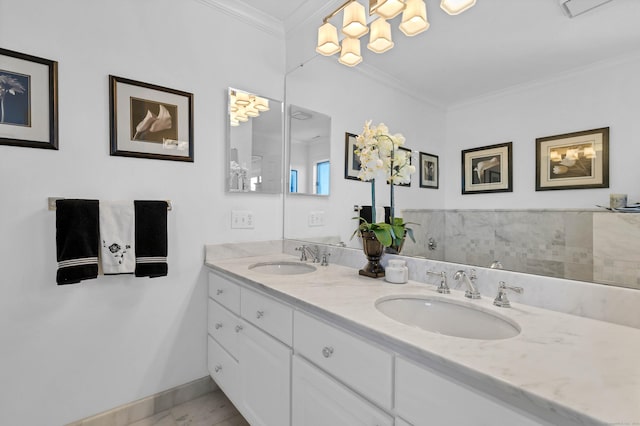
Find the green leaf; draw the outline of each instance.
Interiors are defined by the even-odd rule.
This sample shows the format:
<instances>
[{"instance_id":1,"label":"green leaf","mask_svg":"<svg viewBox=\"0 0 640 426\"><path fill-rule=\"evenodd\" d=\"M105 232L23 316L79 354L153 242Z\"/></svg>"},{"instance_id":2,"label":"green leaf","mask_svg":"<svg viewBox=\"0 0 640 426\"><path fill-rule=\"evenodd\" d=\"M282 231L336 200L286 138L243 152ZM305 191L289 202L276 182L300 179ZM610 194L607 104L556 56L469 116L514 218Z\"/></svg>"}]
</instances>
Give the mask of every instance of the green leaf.
<instances>
[{"instance_id":1,"label":"green leaf","mask_svg":"<svg viewBox=\"0 0 640 426\"><path fill-rule=\"evenodd\" d=\"M388 247L391 246L392 242L391 233L387 230L378 228L373 230L378 240L384 247Z\"/></svg>"}]
</instances>

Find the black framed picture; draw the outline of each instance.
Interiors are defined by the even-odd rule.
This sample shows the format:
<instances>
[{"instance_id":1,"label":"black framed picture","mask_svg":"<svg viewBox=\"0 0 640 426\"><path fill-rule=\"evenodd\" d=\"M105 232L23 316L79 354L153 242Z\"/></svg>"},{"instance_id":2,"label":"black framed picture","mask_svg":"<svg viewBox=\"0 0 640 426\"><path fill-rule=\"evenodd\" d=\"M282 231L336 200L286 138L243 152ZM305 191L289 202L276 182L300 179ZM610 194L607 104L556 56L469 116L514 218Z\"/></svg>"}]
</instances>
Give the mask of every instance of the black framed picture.
<instances>
[{"instance_id":1,"label":"black framed picture","mask_svg":"<svg viewBox=\"0 0 640 426\"><path fill-rule=\"evenodd\" d=\"M57 62L50 60L0 48L0 144L26 147L50 149L58 149L58 123Z\"/></svg>"},{"instance_id":2,"label":"black framed picture","mask_svg":"<svg viewBox=\"0 0 640 426\"><path fill-rule=\"evenodd\" d=\"M404 147L398 147L398 150L400 150L406 153L406 157L408 160L408 164L411 165L413 160L412 159L412 150ZM411 185L411 176L409 173L409 182L407 183L399 183L395 185L397 186L410 187Z\"/></svg>"},{"instance_id":3,"label":"black framed picture","mask_svg":"<svg viewBox=\"0 0 640 426\"><path fill-rule=\"evenodd\" d=\"M344 175L345 179L359 180L358 175L360 169L360 165L359 156L355 154L356 146L356 136L358 135L346 132L345 135L345 173Z\"/></svg>"},{"instance_id":4,"label":"black framed picture","mask_svg":"<svg viewBox=\"0 0 640 426\"><path fill-rule=\"evenodd\" d=\"M110 109L111 155L167 160L194 162L193 121L193 95L194 94L110 75Z\"/></svg>"},{"instance_id":5,"label":"black framed picture","mask_svg":"<svg viewBox=\"0 0 640 426\"><path fill-rule=\"evenodd\" d=\"M512 142L498 144L465 150L462 151L462 194L509 192L513 192L512 173Z\"/></svg>"},{"instance_id":6,"label":"black framed picture","mask_svg":"<svg viewBox=\"0 0 640 426\"><path fill-rule=\"evenodd\" d=\"M602 188L609 188L609 127L558 135L540 138L536 138L536 191L549 190Z\"/></svg>"},{"instance_id":7,"label":"black framed picture","mask_svg":"<svg viewBox=\"0 0 640 426\"><path fill-rule=\"evenodd\" d=\"M439 189L439 156L422 152L419 152L419 165L420 187L424 188Z\"/></svg>"}]
</instances>

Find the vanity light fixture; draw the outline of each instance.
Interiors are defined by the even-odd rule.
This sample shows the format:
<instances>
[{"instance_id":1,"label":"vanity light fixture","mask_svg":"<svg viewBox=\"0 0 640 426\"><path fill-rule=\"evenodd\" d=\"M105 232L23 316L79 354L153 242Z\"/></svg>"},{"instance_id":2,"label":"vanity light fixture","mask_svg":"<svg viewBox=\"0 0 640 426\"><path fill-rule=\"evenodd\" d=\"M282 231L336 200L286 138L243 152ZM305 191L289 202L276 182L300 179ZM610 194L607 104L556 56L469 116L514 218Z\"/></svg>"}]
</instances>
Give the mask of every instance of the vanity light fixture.
<instances>
[{"instance_id":1,"label":"vanity light fixture","mask_svg":"<svg viewBox=\"0 0 640 426\"><path fill-rule=\"evenodd\" d=\"M230 125L234 127L238 126L243 122L247 122L251 118L258 117L261 112L269 111L269 100L246 92L230 89L228 98L229 100L229 109Z\"/></svg>"},{"instance_id":2,"label":"vanity light fixture","mask_svg":"<svg viewBox=\"0 0 640 426\"><path fill-rule=\"evenodd\" d=\"M369 19L367 20L364 6L357 0L348 0L323 19L323 23L318 29L318 35L316 51L325 56L332 56L340 51L339 62L352 67L362 62L359 38L370 32L369 42L367 48L376 53L382 53L394 47L389 21L402 13L402 18L399 28L407 36L414 36L427 30L430 25L428 21L425 0L369 0ZM451 15L459 14L476 4L476 0L441 0L441 8ZM341 31L344 37L340 46L337 28L329 21L343 11L343 23Z\"/></svg>"}]
</instances>

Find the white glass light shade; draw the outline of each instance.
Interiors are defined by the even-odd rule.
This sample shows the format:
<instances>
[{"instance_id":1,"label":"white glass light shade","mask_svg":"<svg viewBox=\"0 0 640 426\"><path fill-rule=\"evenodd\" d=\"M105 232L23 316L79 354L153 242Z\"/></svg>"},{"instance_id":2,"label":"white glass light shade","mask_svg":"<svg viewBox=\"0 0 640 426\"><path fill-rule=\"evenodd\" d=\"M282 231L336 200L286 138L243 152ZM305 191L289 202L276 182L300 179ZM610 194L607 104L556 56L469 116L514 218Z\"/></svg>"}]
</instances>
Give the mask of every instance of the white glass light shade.
<instances>
[{"instance_id":1,"label":"white glass light shade","mask_svg":"<svg viewBox=\"0 0 640 426\"><path fill-rule=\"evenodd\" d=\"M560 154L556 151L551 151L549 157L551 161L557 162L561 161L562 158Z\"/></svg>"},{"instance_id":2,"label":"white glass light shade","mask_svg":"<svg viewBox=\"0 0 640 426\"><path fill-rule=\"evenodd\" d=\"M398 28L407 36L414 36L428 29L430 25L427 19L426 6L424 0L406 0L406 8L403 13L402 18L402 22Z\"/></svg>"},{"instance_id":3,"label":"white glass light shade","mask_svg":"<svg viewBox=\"0 0 640 426\"><path fill-rule=\"evenodd\" d=\"M594 148L592 147L585 147L583 151L584 156L588 159L591 159L596 158L596 152Z\"/></svg>"},{"instance_id":4,"label":"white glass light shade","mask_svg":"<svg viewBox=\"0 0 640 426\"><path fill-rule=\"evenodd\" d=\"M352 67L362 62L362 58L360 48L360 40L356 38L350 38L348 37L342 40L342 49L339 61L341 64Z\"/></svg>"},{"instance_id":5,"label":"white glass light shade","mask_svg":"<svg viewBox=\"0 0 640 426\"><path fill-rule=\"evenodd\" d=\"M475 5L476 0L441 0L441 4L440 6L444 11L450 15L456 15L461 13L465 11Z\"/></svg>"},{"instance_id":6,"label":"white glass light shade","mask_svg":"<svg viewBox=\"0 0 640 426\"><path fill-rule=\"evenodd\" d=\"M239 121L233 117L231 117L230 120L230 124L232 127L236 127L239 126Z\"/></svg>"},{"instance_id":7,"label":"white glass light shade","mask_svg":"<svg viewBox=\"0 0 640 426\"><path fill-rule=\"evenodd\" d=\"M318 32L318 41L316 49L317 52L325 56L330 56L340 51L340 45L338 39L337 28L328 21L319 27Z\"/></svg>"},{"instance_id":8,"label":"white glass light shade","mask_svg":"<svg viewBox=\"0 0 640 426\"><path fill-rule=\"evenodd\" d=\"M349 37L354 38L359 38L369 31L366 21L365 10L364 6L357 1L354 1L345 7L343 14L343 25L342 32Z\"/></svg>"},{"instance_id":9,"label":"white glass light shade","mask_svg":"<svg viewBox=\"0 0 640 426\"><path fill-rule=\"evenodd\" d=\"M246 122L248 121L248 117L245 111L245 108L241 106L235 114L235 118L240 122Z\"/></svg>"},{"instance_id":10,"label":"white glass light shade","mask_svg":"<svg viewBox=\"0 0 640 426\"><path fill-rule=\"evenodd\" d=\"M236 104L239 106L245 106L249 104L250 103L249 94L245 92L241 92L240 91L236 92Z\"/></svg>"},{"instance_id":11,"label":"white glass light shade","mask_svg":"<svg viewBox=\"0 0 640 426\"><path fill-rule=\"evenodd\" d=\"M268 111L269 109L269 100L258 96L256 96L255 100L254 105L257 110L261 112Z\"/></svg>"},{"instance_id":12,"label":"white glass light shade","mask_svg":"<svg viewBox=\"0 0 640 426\"><path fill-rule=\"evenodd\" d=\"M383 18L387 19L391 19L401 13L405 8L405 1L399 0L378 0L374 2L370 2L370 10L374 10L376 14Z\"/></svg>"},{"instance_id":13,"label":"white glass light shade","mask_svg":"<svg viewBox=\"0 0 640 426\"><path fill-rule=\"evenodd\" d=\"M382 53L392 48L394 44L392 40L390 24L383 18L379 18L371 24L370 41L366 48L376 53Z\"/></svg>"},{"instance_id":14,"label":"white glass light shade","mask_svg":"<svg viewBox=\"0 0 640 426\"><path fill-rule=\"evenodd\" d=\"M259 116L259 112L255 107L253 103L250 104L246 106L244 111L247 117L251 117L251 118Z\"/></svg>"}]
</instances>

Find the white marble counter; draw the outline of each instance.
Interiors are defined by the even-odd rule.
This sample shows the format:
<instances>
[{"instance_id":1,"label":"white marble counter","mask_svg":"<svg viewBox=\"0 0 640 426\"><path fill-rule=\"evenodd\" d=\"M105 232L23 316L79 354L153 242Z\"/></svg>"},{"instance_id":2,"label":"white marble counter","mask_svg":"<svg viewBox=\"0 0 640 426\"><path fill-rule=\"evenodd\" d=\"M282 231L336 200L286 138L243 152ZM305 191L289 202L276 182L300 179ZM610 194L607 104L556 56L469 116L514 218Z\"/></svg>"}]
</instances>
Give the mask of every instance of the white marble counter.
<instances>
[{"instance_id":1,"label":"white marble counter","mask_svg":"<svg viewBox=\"0 0 640 426\"><path fill-rule=\"evenodd\" d=\"M552 311L512 302L512 308L497 308L492 305L492 298L471 301L463 297L463 292L453 290L451 295L440 295L435 290L435 286L411 281L403 285L390 284L381 279L374 279L358 276L357 269L333 264L308 274L287 276L266 274L249 270L248 265L257 262L298 259L284 253L272 255L218 260L207 257L206 264L213 269L227 273L249 286L263 290L295 306L325 317L365 337L376 341L403 355L422 362L448 376L537 416L555 425L640 425L640 330L633 328ZM374 306L376 299L391 295L427 295L478 306L514 320L522 328L519 335L509 339L485 341L444 336L401 324L380 313Z\"/></svg>"}]
</instances>

